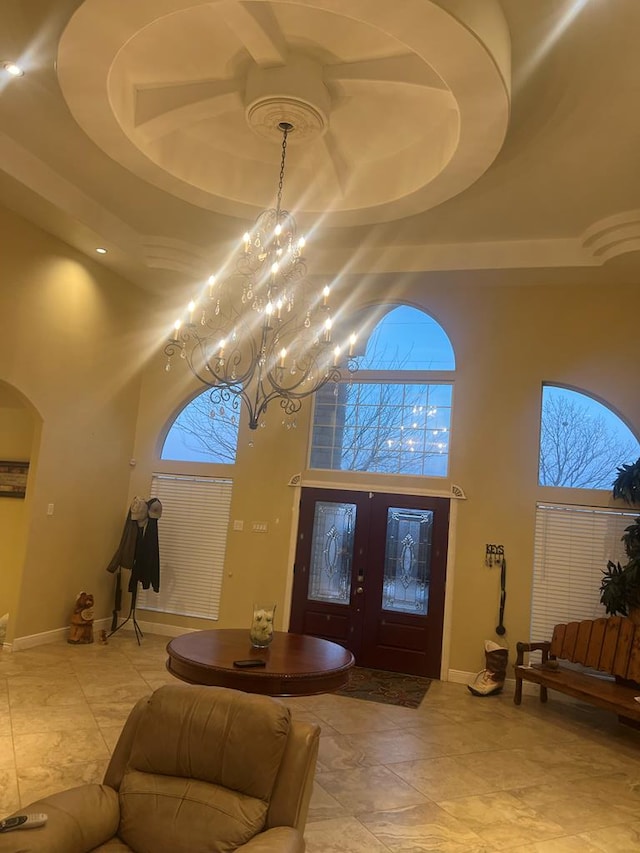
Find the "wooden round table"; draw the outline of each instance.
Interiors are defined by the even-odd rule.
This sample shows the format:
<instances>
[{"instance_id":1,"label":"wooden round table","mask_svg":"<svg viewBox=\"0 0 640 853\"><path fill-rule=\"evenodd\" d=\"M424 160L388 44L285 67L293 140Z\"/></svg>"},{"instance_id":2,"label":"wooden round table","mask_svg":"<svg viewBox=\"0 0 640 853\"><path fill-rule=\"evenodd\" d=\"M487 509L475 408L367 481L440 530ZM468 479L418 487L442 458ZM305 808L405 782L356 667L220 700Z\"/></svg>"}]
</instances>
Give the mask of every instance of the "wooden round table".
<instances>
[{"instance_id":1,"label":"wooden round table","mask_svg":"<svg viewBox=\"0 0 640 853\"><path fill-rule=\"evenodd\" d=\"M272 644L266 649L252 648L248 629L216 629L190 633L175 638L167 644L168 659L166 664L169 672L178 678L189 683L224 687L273 696L312 695L336 690L348 684L350 670L354 664L354 656L339 644L310 636L274 631ZM234 660L264 659L265 667L240 669L234 666Z\"/></svg>"}]
</instances>

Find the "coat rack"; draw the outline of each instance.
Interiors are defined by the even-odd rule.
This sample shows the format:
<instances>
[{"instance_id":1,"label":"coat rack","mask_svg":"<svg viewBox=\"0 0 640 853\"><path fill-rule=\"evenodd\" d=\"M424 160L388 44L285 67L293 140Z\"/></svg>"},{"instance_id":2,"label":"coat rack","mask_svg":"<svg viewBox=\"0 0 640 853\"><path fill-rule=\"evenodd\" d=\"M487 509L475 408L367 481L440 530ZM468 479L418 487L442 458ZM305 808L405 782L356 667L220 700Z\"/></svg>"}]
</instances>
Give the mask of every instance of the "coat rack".
<instances>
[{"instance_id":1,"label":"coat rack","mask_svg":"<svg viewBox=\"0 0 640 853\"><path fill-rule=\"evenodd\" d=\"M135 496L129 510L118 549L107 567L107 571L116 574L115 594L111 628L107 638L112 636L129 622L132 623L138 645L144 636L136 618L136 602L139 582L146 589L152 587L155 592L159 592L159 557L157 523L162 514L162 505L157 498L146 499ZM122 601L122 568L132 571L127 590L132 594L129 615L118 625L118 616Z\"/></svg>"}]
</instances>

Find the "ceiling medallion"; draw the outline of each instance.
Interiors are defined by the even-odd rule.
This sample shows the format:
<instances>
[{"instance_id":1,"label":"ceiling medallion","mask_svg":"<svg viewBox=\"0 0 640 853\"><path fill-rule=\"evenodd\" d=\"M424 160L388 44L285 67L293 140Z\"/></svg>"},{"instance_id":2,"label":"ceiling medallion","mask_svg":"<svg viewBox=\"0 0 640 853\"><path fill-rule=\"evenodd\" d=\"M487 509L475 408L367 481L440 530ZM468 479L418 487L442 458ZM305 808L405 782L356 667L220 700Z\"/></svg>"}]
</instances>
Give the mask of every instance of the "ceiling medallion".
<instances>
[{"instance_id":1,"label":"ceiling medallion","mask_svg":"<svg viewBox=\"0 0 640 853\"><path fill-rule=\"evenodd\" d=\"M295 128L295 142L300 143L323 135L328 125L328 120L322 113L311 104L298 99L278 97L267 97L252 104L246 111L246 120L251 129L260 136L273 141L274 137L282 135L281 127L282 123L288 123Z\"/></svg>"}]
</instances>

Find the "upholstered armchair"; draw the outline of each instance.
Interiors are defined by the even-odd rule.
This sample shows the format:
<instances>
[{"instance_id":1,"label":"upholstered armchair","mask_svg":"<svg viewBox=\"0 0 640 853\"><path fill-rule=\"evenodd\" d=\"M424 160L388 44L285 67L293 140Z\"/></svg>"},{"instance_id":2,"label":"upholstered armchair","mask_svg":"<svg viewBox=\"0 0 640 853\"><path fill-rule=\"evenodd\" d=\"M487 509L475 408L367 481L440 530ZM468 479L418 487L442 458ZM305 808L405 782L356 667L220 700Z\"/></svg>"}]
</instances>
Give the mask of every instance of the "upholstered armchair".
<instances>
[{"instance_id":1,"label":"upholstered armchair","mask_svg":"<svg viewBox=\"0 0 640 853\"><path fill-rule=\"evenodd\" d=\"M44 827L0 833L0 853L128 853L231 853L304 853L303 835L318 750L319 726L291 720L289 709L278 700L221 688L168 684L135 705L120 735L102 784L87 784L46 797L21 809L18 813L47 813L48 821Z\"/></svg>"}]
</instances>

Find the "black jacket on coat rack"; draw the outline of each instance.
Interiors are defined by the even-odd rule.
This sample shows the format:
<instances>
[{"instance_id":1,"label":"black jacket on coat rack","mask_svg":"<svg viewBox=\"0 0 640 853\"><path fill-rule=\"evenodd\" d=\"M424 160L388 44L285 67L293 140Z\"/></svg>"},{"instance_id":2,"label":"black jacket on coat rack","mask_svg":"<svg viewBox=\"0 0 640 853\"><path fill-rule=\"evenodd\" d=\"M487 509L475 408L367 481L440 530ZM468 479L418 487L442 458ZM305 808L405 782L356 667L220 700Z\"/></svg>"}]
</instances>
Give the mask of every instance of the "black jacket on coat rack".
<instances>
[{"instance_id":1,"label":"black jacket on coat rack","mask_svg":"<svg viewBox=\"0 0 640 853\"><path fill-rule=\"evenodd\" d=\"M132 502L118 548L107 568L108 572L116 572L116 586L114 608L112 615L111 632L105 636L110 636L125 625L131 619L138 643L143 635L135 616L138 582L146 589L152 587L155 592L159 592L160 579L158 533L158 520L162 514L162 505L157 498L152 498L148 501L137 496ZM131 574L127 590L131 593L131 605L128 617L120 625L116 624L121 604L121 568L130 569Z\"/></svg>"},{"instance_id":2,"label":"black jacket on coat rack","mask_svg":"<svg viewBox=\"0 0 640 853\"><path fill-rule=\"evenodd\" d=\"M159 592L159 585L160 581L159 570L158 519L161 513L161 503L155 498L148 501L149 516L143 528L138 526L132 570L128 588L130 592L134 591L139 581L145 590L152 587L155 592Z\"/></svg>"}]
</instances>

